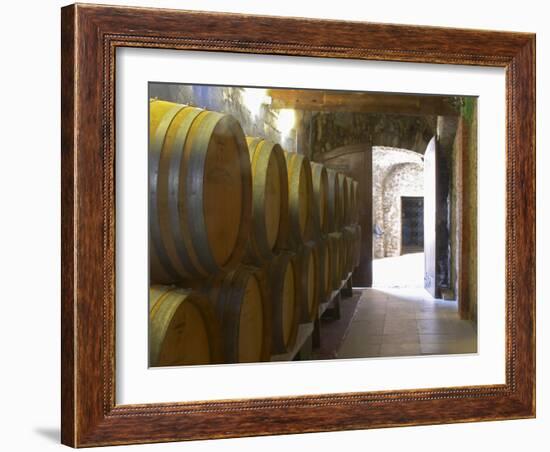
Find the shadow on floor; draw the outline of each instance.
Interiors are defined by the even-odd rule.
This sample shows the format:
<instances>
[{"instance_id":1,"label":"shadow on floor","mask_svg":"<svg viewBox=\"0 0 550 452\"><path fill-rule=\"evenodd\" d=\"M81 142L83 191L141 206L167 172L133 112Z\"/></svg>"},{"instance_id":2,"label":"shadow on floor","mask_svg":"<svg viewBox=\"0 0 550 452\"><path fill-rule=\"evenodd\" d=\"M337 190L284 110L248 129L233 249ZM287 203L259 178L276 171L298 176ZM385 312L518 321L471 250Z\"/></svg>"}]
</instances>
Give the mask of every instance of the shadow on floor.
<instances>
[{"instance_id":1,"label":"shadow on floor","mask_svg":"<svg viewBox=\"0 0 550 452\"><path fill-rule=\"evenodd\" d=\"M361 295L363 291L354 289L351 297L341 299L340 306L340 319L335 319L325 315L320 321L321 343L320 348L313 351L312 355L312 359L332 359L336 358L336 353L340 346L351 321Z\"/></svg>"},{"instance_id":2,"label":"shadow on floor","mask_svg":"<svg viewBox=\"0 0 550 452\"><path fill-rule=\"evenodd\" d=\"M60 444L61 439L60 438L60 429L55 427L39 427L34 429L34 432L40 436L44 437L50 441L55 443Z\"/></svg>"}]
</instances>

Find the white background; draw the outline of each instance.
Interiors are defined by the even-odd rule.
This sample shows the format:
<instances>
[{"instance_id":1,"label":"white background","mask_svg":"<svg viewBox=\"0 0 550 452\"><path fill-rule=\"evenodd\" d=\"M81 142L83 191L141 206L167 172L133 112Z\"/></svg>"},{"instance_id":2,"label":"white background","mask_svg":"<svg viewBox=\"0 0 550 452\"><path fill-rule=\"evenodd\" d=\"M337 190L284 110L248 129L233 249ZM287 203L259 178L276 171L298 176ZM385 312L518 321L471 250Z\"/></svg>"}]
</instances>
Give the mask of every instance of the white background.
<instances>
[{"instance_id":1,"label":"white background","mask_svg":"<svg viewBox=\"0 0 550 452\"><path fill-rule=\"evenodd\" d=\"M58 449L59 401L59 291L60 270L59 179L59 7L64 3L56 1L27 1L3 3L1 86L3 106L1 111L2 155L0 244L3 303L1 324L2 366L0 385L1 446L3 450L40 451ZM526 31L537 32L538 126L538 169L545 168L550 164L548 154L541 151L550 147L549 137L542 124L549 124L550 32L546 31L549 15L541 2L525 0L521 2L484 2L464 0L455 4L432 1L402 1L366 3L349 0L318 2L279 1L275 2L241 1L117 1L122 4L327 18ZM548 381L548 335L540 327L550 321L540 282L538 287L538 418L531 420L329 433L142 446L120 447L115 450L254 451L298 450L304 448L322 450L386 450L433 451L443 449L450 452L488 448L499 451L546 450L549 445L541 443L550 428ZM539 204L537 230L549 230L549 216L542 203L549 197L550 181L540 176L537 183ZM537 254L550 251L548 239L540 234ZM538 257L538 275L548 273L547 265Z\"/></svg>"}]
</instances>

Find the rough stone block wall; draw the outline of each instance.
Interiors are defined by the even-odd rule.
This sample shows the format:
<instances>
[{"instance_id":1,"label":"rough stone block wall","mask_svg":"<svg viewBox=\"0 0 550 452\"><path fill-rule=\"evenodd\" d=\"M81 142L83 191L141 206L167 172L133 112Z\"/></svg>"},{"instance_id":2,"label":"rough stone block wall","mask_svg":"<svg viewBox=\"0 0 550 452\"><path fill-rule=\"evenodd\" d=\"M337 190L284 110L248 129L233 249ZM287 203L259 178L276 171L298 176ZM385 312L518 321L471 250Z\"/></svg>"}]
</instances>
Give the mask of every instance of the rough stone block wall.
<instances>
[{"instance_id":1,"label":"rough stone block wall","mask_svg":"<svg viewBox=\"0 0 550 452\"><path fill-rule=\"evenodd\" d=\"M423 189L424 174L423 173L423 164L413 163L402 163L394 166L385 178L383 186L383 201L384 227L384 240L385 256L391 257L401 255L401 197L406 196L424 196Z\"/></svg>"},{"instance_id":2,"label":"rough stone block wall","mask_svg":"<svg viewBox=\"0 0 550 452\"><path fill-rule=\"evenodd\" d=\"M364 143L370 143L374 146L383 146L409 149L423 153L429 141L435 132L435 117L427 116L398 115L377 113L345 112L312 112L309 128L310 146L313 154L321 153L347 146Z\"/></svg>"},{"instance_id":3,"label":"rough stone block wall","mask_svg":"<svg viewBox=\"0 0 550 452\"><path fill-rule=\"evenodd\" d=\"M373 237L373 252L374 258L380 258L399 255L401 251L401 196L423 196L423 158L421 154L410 150L387 147L373 147L373 222L375 233ZM377 230L383 234L375 234Z\"/></svg>"}]
</instances>

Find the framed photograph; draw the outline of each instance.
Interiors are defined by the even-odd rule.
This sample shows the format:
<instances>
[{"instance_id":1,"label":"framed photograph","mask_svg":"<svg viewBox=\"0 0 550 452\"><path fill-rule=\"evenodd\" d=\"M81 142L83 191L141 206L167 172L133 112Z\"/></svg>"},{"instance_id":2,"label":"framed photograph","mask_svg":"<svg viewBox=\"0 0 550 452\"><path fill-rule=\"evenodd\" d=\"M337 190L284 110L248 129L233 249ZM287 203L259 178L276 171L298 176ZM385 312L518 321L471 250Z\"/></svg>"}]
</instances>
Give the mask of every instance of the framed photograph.
<instances>
[{"instance_id":1,"label":"framed photograph","mask_svg":"<svg viewBox=\"0 0 550 452\"><path fill-rule=\"evenodd\" d=\"M525 418L535 417L535 38L534 34L76 4L62 8L62 442L77 447Z\"/></svg>"}]
</instances>

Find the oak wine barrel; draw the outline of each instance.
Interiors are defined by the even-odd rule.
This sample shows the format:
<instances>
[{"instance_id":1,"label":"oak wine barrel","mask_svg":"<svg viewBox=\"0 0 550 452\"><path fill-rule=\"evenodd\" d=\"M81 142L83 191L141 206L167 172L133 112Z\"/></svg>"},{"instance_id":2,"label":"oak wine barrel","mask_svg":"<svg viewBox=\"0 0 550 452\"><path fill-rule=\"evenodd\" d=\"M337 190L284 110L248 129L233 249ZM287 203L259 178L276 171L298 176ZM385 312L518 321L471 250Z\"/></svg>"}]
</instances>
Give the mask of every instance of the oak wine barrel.
<instances>
[{"instance_id":1,"label":"oak wine barrel","mask_svg":"<svg viewBox=\"0 0 550 452\"><path fill-rule=\"evenodd\" d=\"M330 256L328 238L325 236L318 238L315 243L319 256L319 261L320 265L319 276L320 281L319 285L321 290L320 297L320 303L324 302L329 298L332 293L331 274L331 261Z\"/></svg>"},{"instance_id":2,"label":"oak wine barrel","mask_svg":"<svg viewBox=\"0 0 550 452\"><path fill-rule=\"evenodd\" d=\"M339 229L341 229L346 223L348 212L348 184L347 177L343 173L337 172L337 182L339 187L340 201L340 225Z\"/></svg>"},{"instance_id":3,"label":"oak wine barrel","mask_svg":"<svg viewBox=\"0 0 550 452\"><path fill-rule=\"evenodd\" d=\"M345 212L346 216L345 221L345 225L349 225L353 223L353 207L354 209L353 200L353 180L350 176L345 176L347 189L346 192L346 210Z\"/></svg>"},{"instance_id":4,"label":"oak wine barrel","mask_svg":"<svg viewBox=\"0 0 550 452\"><path fill-rule=\"evenodd\" d=\"M330 266L331 270L330 275L332 290L337 290L340 288L343 274L344 273L343 268L344 251L342 247L342 233L328 233L328 249L330 257Z\"/></svg>"},{"instance_id":5,"label":"oak wine barrel","mask_svg":"<svg viewBox=\"0 0 550 452\"><path fill-rule=\"evenodd\" d=\"M362 238L362 230L360 225L356 223L355 228L355 248L357 251L355 255L354 268L359 266L361 260Z\"/></svg>"},{"instance_id":6,"label":"oak wine barrel","mask_svg":"<svg viewBox=\"0 0 550 452\"><path fill-rule=\"evenodd\" d=\"M327 171L323 164L312 162L311 161L312 181L314 204L314 216L316 233L317 237L328 232L329 221L328 218L329 213L328 204L328 180Z\"/></svg>"},{"instance_id":7,"label":"oak wine barrel","mask_svg":"<svg viewBox=\"0 0 550 452\"><path fill-rule=\"evenodd\" d=\"M351 272L355 266L356 259L356 255L359 251L357 246L356 237L356 230L354 226L347 226L342 229L342 234L345 246L346 253L344 269L344 272L347 273Z\"/></svg>"},{"instance_id":8,"label":"oak wine barrel","mask_svg":"<svg viewBox=\"0 0 550 452\"><path fill-rule=\"evenodd\" d=\"M272 260L267 267L268 283L268 288L270 292L272 311L272 354L279 354L289 352L295 344L300 319L299 288L299 279L300 277L297 258L294 253L286 252L282 252Z\"/></svg>"},{"instance_id":9,"label":"oak wine barrel","mask_svg":"<svg viewBox=\"0 0 550 452\"><path fill-rule=\"evenodd\" d=\"M340 272L339 270L340 281L342 281L347 273L347 264L348 252L347 241L342 231L340 237L338 241L338 246L340 250Z\"/></svg>"},{"instance_id":10,"label":"oak wine barrel","mask_svg":"<svg viewBox=\"0 0 550 452\"><path fill-rule=\"evenodd\" d=\"M223 359L224 363L235 363L269 361L271 354L271 303L264 272L252 266L242 265L232 272L209 281L205 289L219 321L221 328Z\"/></svg>"},{"instance_id":11,"label":"oak wine barrel","mask_svg":"<svg viewBox=\"0 0 550 452\"><path fill-rule=\"evenodd\" d=\"M151 286L149 297L149 366L171 366L209 364L221 362L220 329L213 310L206 297L193 291L172 286Z\"/></svg>"},{"instance_id":12,"label":"oak wine barrel","mask_svg":"<svg viewBox=\"0 0 550 452\"><path fill-rule=\"evenodd\" d=\"M359 185L358 183L355 179L352 184L352 205L353 203L352 211L352 215L351 219L354 224L358 223L359 219Z\"/></svg>"},{"instance_id":13,"label":"oak wine barrel","mask_svg":"<svg viewBox=\"0 0 550 452\"><path fill-rule=\"evenodd\" d=\"M277 144L258 138L247 137L247 141L250 157L252 176L252 209L251 232L245 260L252 263L260 265L267 260L273 258L275 249L284 247L287 241L288 227L288 176L285 158L282 148Z\"/></svg>"},{"instance_id":14,"label":"oak wine barrel","mask_svg":"<svg viewBox=\"0 0 550 452\"><path fill-rule=\"evenodd\" d=\"M334 170L327 168L328 192L328 232L337 232L341 226L341 209L340 205L341 203L340 188L338 182L338 173Z\"/></svg>"},{"instance_id":15,"label":"oak wine barrel","mask_svg":"<svg viewBox=\"0 0 550 452\"><path fill-rule=\"evenodd\" d=\"M339 233L338 244L340 251L340 281L344 280L349 272L347 267L349 254L348 243L347 238L343 231Z\"/></svg>"},{"instance_id":16,"label":"oak wine barrel","mask_svg":"<svg viewBox=\"0 0 550 452\"><path fill-rule=\"evenodd\" d=\"M244 134L239 124L232 116L154 99L150 104L149 191L150 271L151 281L155 283L172 283L187 279L206 277L213 274L233 270L242 259L250 231L252 189L249 153Z\"/></svg>"},{"instance_id":17,"label":"oak wine barrel","mask_svg":"<svg viewBox=\"0 0 550 452\"><path fill-rule=\"evenodd\" d=\"M284 151L287 166L288 178L289 212L289 236L287 244L288 249L294 250L312 238L313 234L313 214L312 183L311 166L308 158L302 155Z\"/></svg>"},{"instance_id":18,"label":"oak wine barrel","mask_svg":"<svg viewBox=\"0 0 550 452\"><path fill-rule=\"evenodd\" d=\"M348 176L345 176L346 182L346 187L347 189L346 194L347 204L346 213L346 217L344 220L344 226L350 225L352 221L351 221L353 206L352 192L353 188L352 184L353 182L352 178Z\"/></svg>"},{"instance_id":19,"label":"oak wine barrel","mask_svg":"<svg viewBox=\"0 0 550 452\"><path fill-rule=\"evenodd\" d=\"M299 292L300 294L299 301L301 308L301 313L300 318L302 323L308 323L313 321L317 318L322 289L321 284L321 271L323 271L320 254L315 242L311 241L305 244L300 250L298 254L299 266Z\"/></svg>"}]
</instances>

